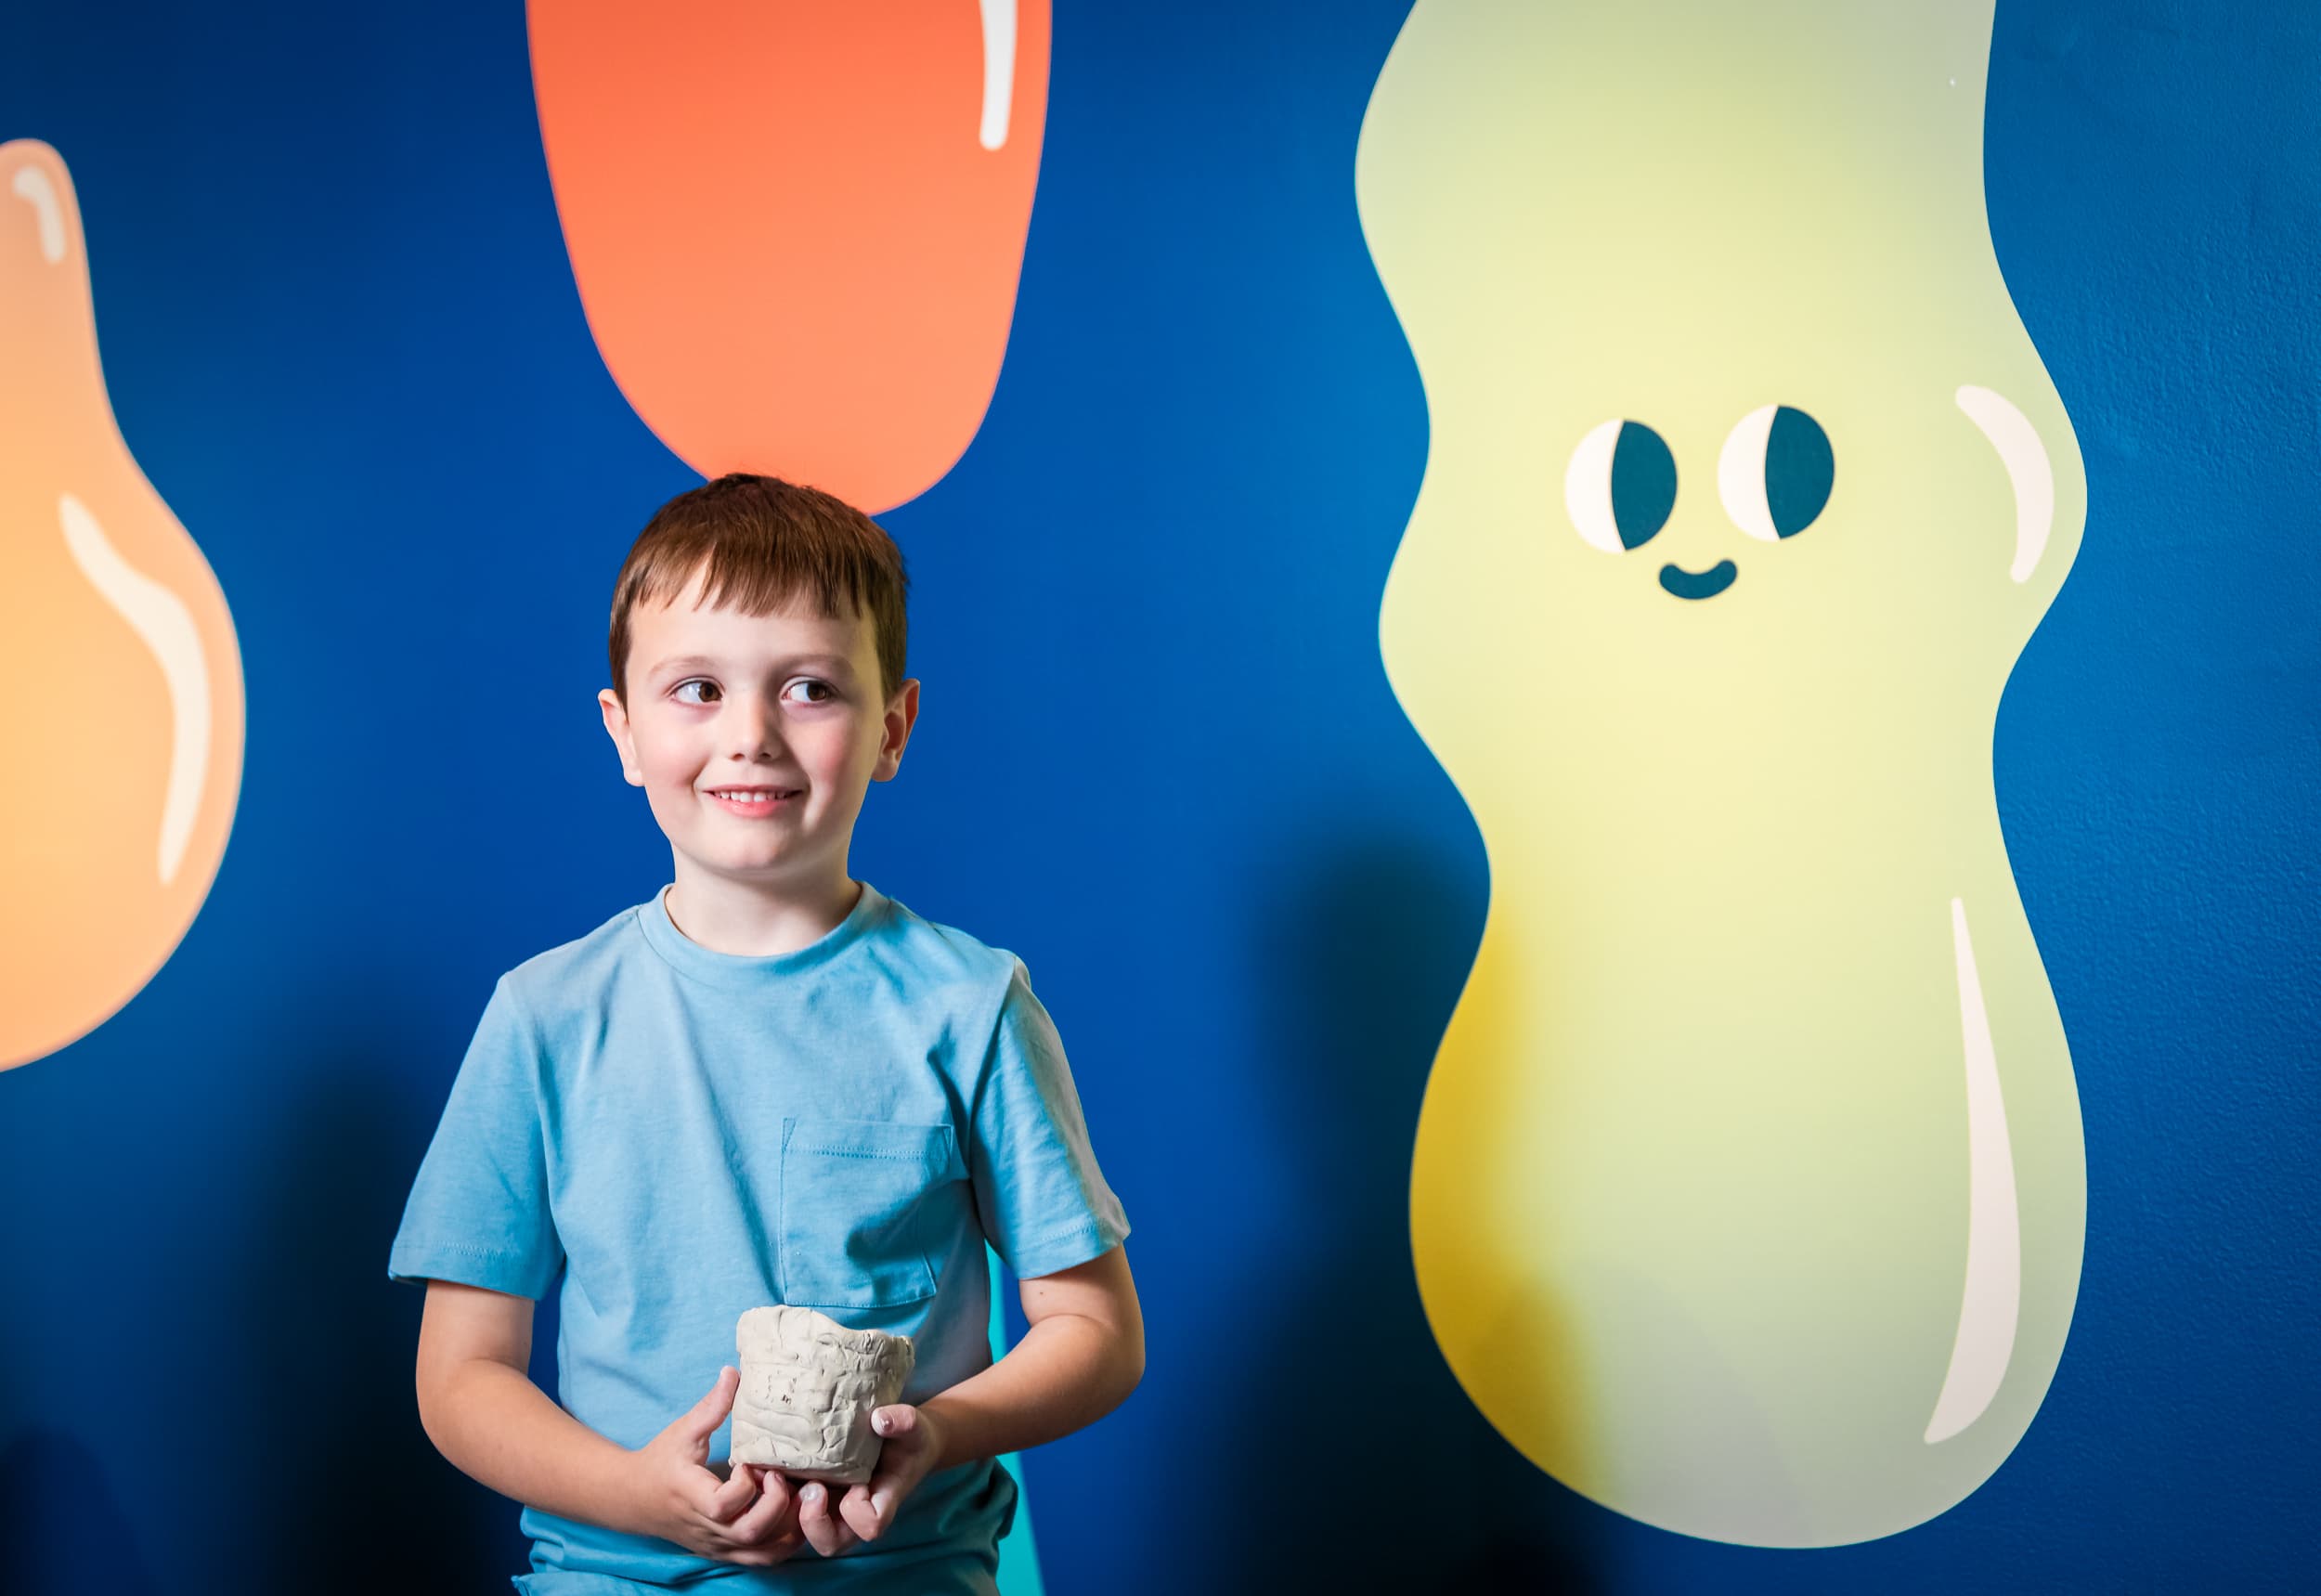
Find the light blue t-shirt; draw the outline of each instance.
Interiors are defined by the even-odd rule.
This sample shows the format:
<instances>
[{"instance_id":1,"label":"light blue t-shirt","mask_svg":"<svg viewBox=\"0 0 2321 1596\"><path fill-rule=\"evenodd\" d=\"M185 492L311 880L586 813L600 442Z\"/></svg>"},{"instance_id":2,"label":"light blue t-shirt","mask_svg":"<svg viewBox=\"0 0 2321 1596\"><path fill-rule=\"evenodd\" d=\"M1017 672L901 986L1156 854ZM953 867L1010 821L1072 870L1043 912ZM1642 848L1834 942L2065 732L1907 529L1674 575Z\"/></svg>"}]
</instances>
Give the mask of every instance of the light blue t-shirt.
<instances>
[{"instance_id":1,"label":"light blue t-shirt","mask_svg":"<svg viewBox=\"0 0 2321 1596\"><path fill-rule=\"evenodd\" d=\"M808 1304L847 1325L913 1335L917 1361L901 1400L916 1404L991 1365L987 1241L1021 1278L1050 1274L1101 1255L1129 1233L1123 1211L1097 1167L1058 1035L1015 954L916 915L866 883L844 922L811 946L769 957L729 955L691 941L671 921L660 894L499 977L411 1190L387 1267L394 1279L440 1278L538 1299L561 1269L558 1399L577 1419L626 1447L640 1447L696 1403L737 1356L735 1324L746 1308ZM580 1596L712 1578L719 1592L988 1592L1017 1489L1000 1463L982 1460L927 1477L882 1538L825 1560L808 1547L772 1570L746 1567L526 1508L519 1522L536 1544L520 1591ZM728 1456L730 1420L710 1439L712 1460Z\"/></svg>"}]
</instances>

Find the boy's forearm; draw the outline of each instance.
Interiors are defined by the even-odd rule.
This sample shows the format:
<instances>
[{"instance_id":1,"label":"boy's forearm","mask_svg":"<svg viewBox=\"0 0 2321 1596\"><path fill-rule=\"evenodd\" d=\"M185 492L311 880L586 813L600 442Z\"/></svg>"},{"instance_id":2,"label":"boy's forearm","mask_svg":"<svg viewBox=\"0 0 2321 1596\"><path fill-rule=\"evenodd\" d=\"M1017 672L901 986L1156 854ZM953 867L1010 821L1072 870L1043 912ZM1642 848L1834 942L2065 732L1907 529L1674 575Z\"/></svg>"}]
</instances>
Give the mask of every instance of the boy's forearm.
<instances>
[{"instance_id":1,"label":"boy's forearm","mask_svg":"<svg viewBox=\"0 0 2321 1596\"><path fill-rule=\"evenodd\" d=\"M471 1358L450 1369L421 1409L422 1426L444 1456L468 1475L530 1508L612 1528L629 1530L634 1507L628 1472L635 1455L572 1417L522 1371L491 1358Z\"/></svg>"},{"instance_id":2,"label":"boy's forearm","mask_svg":"<svg viewBox=\"0 0 2321 1596\"><path fill-rule=\"evenodd\" d=\"M1023 1339L990 1368L921 1403L939 1421L944 1446L932 1466L935 1471L1044 1444L1093 1423L1123 1402L1142 1376L1142 1345L1101 1322L1075 1314L1057 1314L1031 1324Z\"/></svg>"}]
</instances>

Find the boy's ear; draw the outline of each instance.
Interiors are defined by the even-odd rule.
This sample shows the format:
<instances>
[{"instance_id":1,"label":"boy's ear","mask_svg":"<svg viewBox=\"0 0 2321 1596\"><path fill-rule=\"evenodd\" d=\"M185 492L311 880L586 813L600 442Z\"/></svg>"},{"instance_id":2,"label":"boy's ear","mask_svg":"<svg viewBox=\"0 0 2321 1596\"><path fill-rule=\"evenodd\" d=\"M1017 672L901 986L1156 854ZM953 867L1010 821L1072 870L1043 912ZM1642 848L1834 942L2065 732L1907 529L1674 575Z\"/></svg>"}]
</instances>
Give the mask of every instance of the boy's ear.
<instances>
[{"instance_id":1,"label":"boy's ear","mask_svg":"<svg viewBox=\"0 0 2321 1596\"><path fill-rule=\"evenodd\" d=\"M629 785L642 786L644 782L637 766L626 711L614 689L607 688L600 691L599 701L605 729L618 750L624 774Z\"/></svg>"},{"instance_id":2,"label":"boy's ear","mask_svg":"<svg viewBox=\"0 0 2321 1596\"><path fill-rule=\"evenodd\" d=\"M890 781L896 773L918 713L920 682L918 679L906 679L888 703L884 717L882 746L871 778L875 781Z\"/></svg>"}]
</instances>

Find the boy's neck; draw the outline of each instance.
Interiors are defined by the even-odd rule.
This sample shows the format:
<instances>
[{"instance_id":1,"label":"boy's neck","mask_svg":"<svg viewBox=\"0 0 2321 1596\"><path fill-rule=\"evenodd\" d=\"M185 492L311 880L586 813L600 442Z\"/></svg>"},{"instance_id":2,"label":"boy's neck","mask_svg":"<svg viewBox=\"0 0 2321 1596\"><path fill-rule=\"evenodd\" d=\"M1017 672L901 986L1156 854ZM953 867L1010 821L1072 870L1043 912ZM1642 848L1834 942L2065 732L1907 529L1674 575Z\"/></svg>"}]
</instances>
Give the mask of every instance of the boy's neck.
<instances>
[{"instance_id":1,"label":"boy's neck","mask_svg":"<svg viewBox=\"0 0 2321 1596\"><path fill-rule=\"evenodd\" d=\"M840 868L834 879L818 881L805 888L787 883L778 888L755 887L691 868L680 858L674 884L665 890L663 901L671 921L687 939L711 951L742 956L769 957L797 951L820 941L842 923L859 902L864 888Z\"/></svg>"}]
</instances>

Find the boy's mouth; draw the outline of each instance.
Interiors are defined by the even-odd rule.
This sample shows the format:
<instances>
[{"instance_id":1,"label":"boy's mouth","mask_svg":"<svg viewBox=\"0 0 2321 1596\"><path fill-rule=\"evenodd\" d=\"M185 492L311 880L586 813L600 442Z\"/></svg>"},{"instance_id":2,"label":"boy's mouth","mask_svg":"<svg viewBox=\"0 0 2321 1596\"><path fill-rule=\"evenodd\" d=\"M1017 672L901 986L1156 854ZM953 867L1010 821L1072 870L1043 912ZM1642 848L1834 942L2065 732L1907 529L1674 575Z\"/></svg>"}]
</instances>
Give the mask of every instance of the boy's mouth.
<instances>
[{"instance_id":1,"label":"boy's mouth","mask_svg":"<svg viewBox=\"0 0 2321 1596\"><path fill-rule=\"evenodd\" d=\"M752 817L770 815L785 808L802 794L802 789L783 789L769 787L729 787L707 790L705 795L729 812Z\"/></svg>"}]
</instances>

